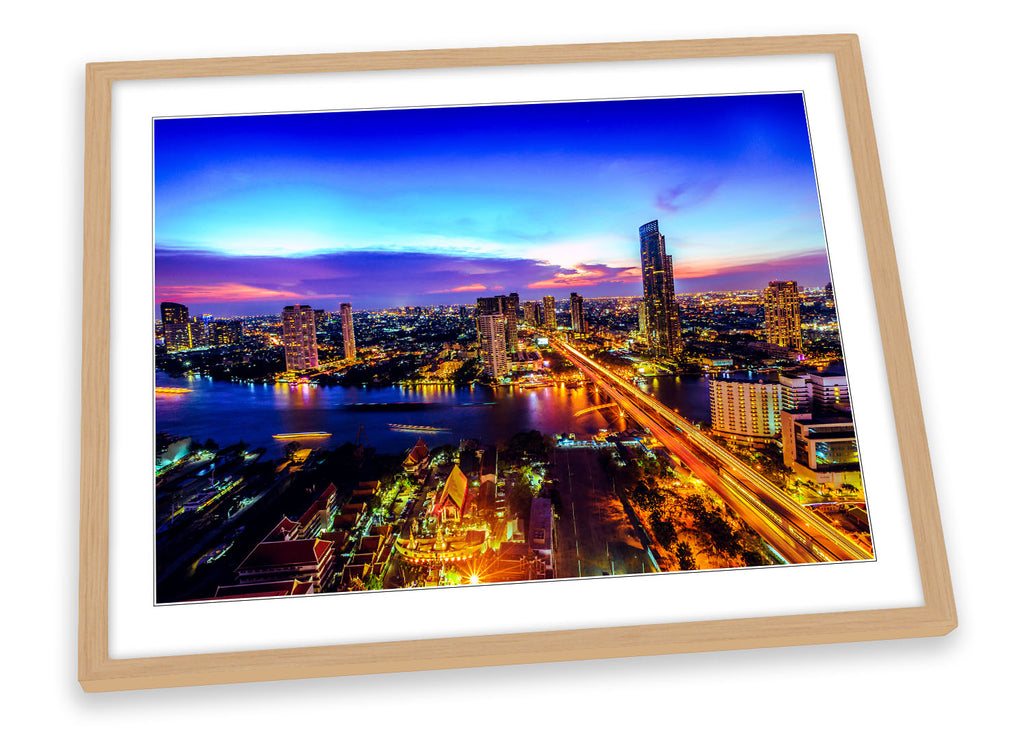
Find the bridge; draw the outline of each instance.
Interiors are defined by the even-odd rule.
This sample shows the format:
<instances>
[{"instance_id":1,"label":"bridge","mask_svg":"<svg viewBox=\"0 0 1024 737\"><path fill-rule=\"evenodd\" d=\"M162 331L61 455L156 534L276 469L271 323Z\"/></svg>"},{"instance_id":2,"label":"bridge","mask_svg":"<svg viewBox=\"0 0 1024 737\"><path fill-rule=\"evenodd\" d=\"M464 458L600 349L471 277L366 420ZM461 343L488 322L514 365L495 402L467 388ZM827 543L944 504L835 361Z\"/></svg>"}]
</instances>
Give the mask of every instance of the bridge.
<instances>
[{"instance_id":1,"label":"bridge","mask_svg":"<svg viewBox=\"0 0 1024 737\"><path fill-rule=\"evenodd\" d=\"M604 404L585 408L574 413L574 417L580 417L588 413L605 409L614 408L619 406L617 402L612 402Z\"/></svg>"},{"instance_id":2,"label":"bridge","mask_svg":"<svg viewBox=\"0 0 1024 737\"><path fill-rule=\"evenodd\" d=\"M655 437L702 481L718 494L729 507L789 563L809 563L874 559L873 555L821 518L799 505L784 491L707 437L685 419L624 379L562 341L552 340L553 345L630 416Z\"/></svg>"}]
</instances>

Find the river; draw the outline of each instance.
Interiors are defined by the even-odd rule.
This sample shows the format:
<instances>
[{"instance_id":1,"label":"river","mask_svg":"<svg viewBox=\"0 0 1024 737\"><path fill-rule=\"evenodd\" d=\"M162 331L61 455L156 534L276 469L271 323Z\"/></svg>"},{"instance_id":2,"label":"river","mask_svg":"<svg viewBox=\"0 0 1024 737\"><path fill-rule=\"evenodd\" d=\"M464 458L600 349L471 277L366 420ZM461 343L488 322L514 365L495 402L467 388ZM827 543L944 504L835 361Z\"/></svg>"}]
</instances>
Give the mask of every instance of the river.
<instances>
[{"instance_id":1,"label":"river","mask_svg":"<svg viewBox=\"0 0 1024 737\"><path fill-rule=\"evenodd\" d=\"M301 440L305 447L331 447L356 440L361 425L368 444L382 453L405 452L421 436L431 447L473 437L485 444L496 444L520 431L535 429L547 434L570 432L586 438L606 428L614 432L628 427L615 409L584 411L602 402L593 388L554 386L533 389L438 386L366 388L276 384L240 384L195 377L173 378L158 373L157 386L191 389L187 394L156 394L156 431L201 441L212 439L222 447L241 441L268 449L271 458L280 456L285 442L272 438L278 433L327 432L332 436L319 441ZM652 379L643 388L693 421L710 423L706 377L663 377Z\"/></svg>"}]
</instances>

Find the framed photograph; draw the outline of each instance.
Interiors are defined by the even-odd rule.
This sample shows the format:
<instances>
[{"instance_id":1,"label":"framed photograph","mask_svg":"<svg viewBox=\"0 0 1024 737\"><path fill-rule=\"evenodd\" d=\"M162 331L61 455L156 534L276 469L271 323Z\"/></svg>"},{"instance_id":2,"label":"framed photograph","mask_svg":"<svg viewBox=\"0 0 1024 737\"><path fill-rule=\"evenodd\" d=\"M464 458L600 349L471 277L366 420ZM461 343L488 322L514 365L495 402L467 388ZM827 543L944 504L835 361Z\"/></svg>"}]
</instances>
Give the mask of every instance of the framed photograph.
<instances>
[{"instance_id":1,"label":"framed photograph","mask_svg":"<svg viewBox=\"0 0 1024 737\"><path fill-rule=\"evenodd\" d=\"M955 611L857 38L820 36L103 63L87 66L79 679L87 692L937 635L955 628Z\"/></svg>"}]
</instances>

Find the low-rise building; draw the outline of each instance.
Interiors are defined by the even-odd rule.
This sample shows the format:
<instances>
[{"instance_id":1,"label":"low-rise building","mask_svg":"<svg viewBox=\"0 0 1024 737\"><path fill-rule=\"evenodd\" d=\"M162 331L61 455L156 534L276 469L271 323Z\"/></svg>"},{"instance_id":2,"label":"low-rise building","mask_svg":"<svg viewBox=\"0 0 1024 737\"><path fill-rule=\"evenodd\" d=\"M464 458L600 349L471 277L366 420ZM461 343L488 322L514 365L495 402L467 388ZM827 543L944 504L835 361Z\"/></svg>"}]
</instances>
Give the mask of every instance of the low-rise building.
<instances>
[{"instance_id":1,"label":"low-rise building","mask_svg":"<svg viewBox=\"0 0 1024 737\"><path fill-rule=\"evenodd\" d=\"M331 528L336 510L336 499L337 489L332 482L319 497L314 501L297 522L297 532L296 537L305 538L315 538L322 532Z\"/></svg>"},{"instance_id":2,"label":"low-rise building","mask_svg":"<svg viewBox=\"0 0 1024 737\"><path fill-rule=\"evenodd\" d=\"M259 543L238 567L236 573L239 585L253 584L295 579L312 581L314 593L320 593L330 581L333 574L333 545L330 541L317 539L303 539Z\"/></svg>"},{"instance_id":3,"label":"low-rise building","mask_svg":"<svg viewBox=\"0 0 1024 737\"><path fill-rule=\"evenodd\" d=\"M782 435L784 464L801 477L815 482L839 486L846 484L861 488L862 484L857 443L852 416L846 413L824 414L820 413L783 411L782 416Z\"/></svg>"},{"instance_id":4,"label":"low-rise building","mask_svg":"<svg viewBox=\"0 0 1024 737\"><path fill-rule=\"evenodd\" d=\"M415 474L425 467L429 459L429 448L423 440L419 438L416 444L409 452L403 463L403 467L406 472Z\"/></svg>"},{"instance_id":5,"label":"low-rise building","mask_svg":"<svg viewBox=\"0 0 1024 737\"><path fill-rule=\"evenodd\" d=\"M449 475L442 490L437 497L431 512L441 522L459 522L465 513L468 499L468 480L457 463Z\"/></svg>"}]
</instances>

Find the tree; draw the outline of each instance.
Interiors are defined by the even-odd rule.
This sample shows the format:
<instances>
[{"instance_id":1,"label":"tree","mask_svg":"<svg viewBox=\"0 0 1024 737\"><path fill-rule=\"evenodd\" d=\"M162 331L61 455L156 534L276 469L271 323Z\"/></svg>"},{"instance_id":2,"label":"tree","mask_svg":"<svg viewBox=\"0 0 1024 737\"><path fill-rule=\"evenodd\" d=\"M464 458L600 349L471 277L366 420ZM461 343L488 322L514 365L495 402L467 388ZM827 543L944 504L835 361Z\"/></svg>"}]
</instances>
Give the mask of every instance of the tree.
<instances>
[{"instance_id":1,"label":"tree","mask_svg":"<svg viewBox=\"0 0 1024 737\"><path fill-rule=\"evenodd\" d=\"M292 441L285 446L284 450L286 457L288 461L293 461L296 453L301 449L301 445L298 442Z\"/></svg>"},{"instance_id":2,"label":"tree","mask_svg":"<svg viewBox=\"0 0 1024 737\"><path fill-rule=\"evenodd\" d=\"M651 515L649 519L652 532L659 543L666 548L670 547L677 539L677 534L675 529L671 522L662 518L660 510L656 510Z\"/></svg>"},{"instance_id":3,"label":"tree","mask_svg":"<svg viewBox=\"0 0 1024 737\"><path fill-rule=\"evenodd\" d=\"M687 542L683 541L676 546L676 556L679 562L680 570L696 570L696 564L693 555L693 551Z\"/></svg>"},{"instance_id":4,"label":"tree","mask_svg":"<svg viewBox=\"0 0 1024 737\"><path fill-rule=\"evenodd\" d=\"M445 444L436 447L430 451L430 462L433 464L437 463L442 464L454 462L458 452L458 448L451 444Z\"/></svg>"},{"instance_id":5,"label":"tree","mask_svg":"<svg viewBox=\"0 0 1024 737\"><path fill-rule=\"evenodd\" d=\"M653 490L646 484L641 482L636 484L629 496L632 502L645 511L650 511L659 507L662 501L662 496L657 490Z\"/></svg>"}]
</instances>

